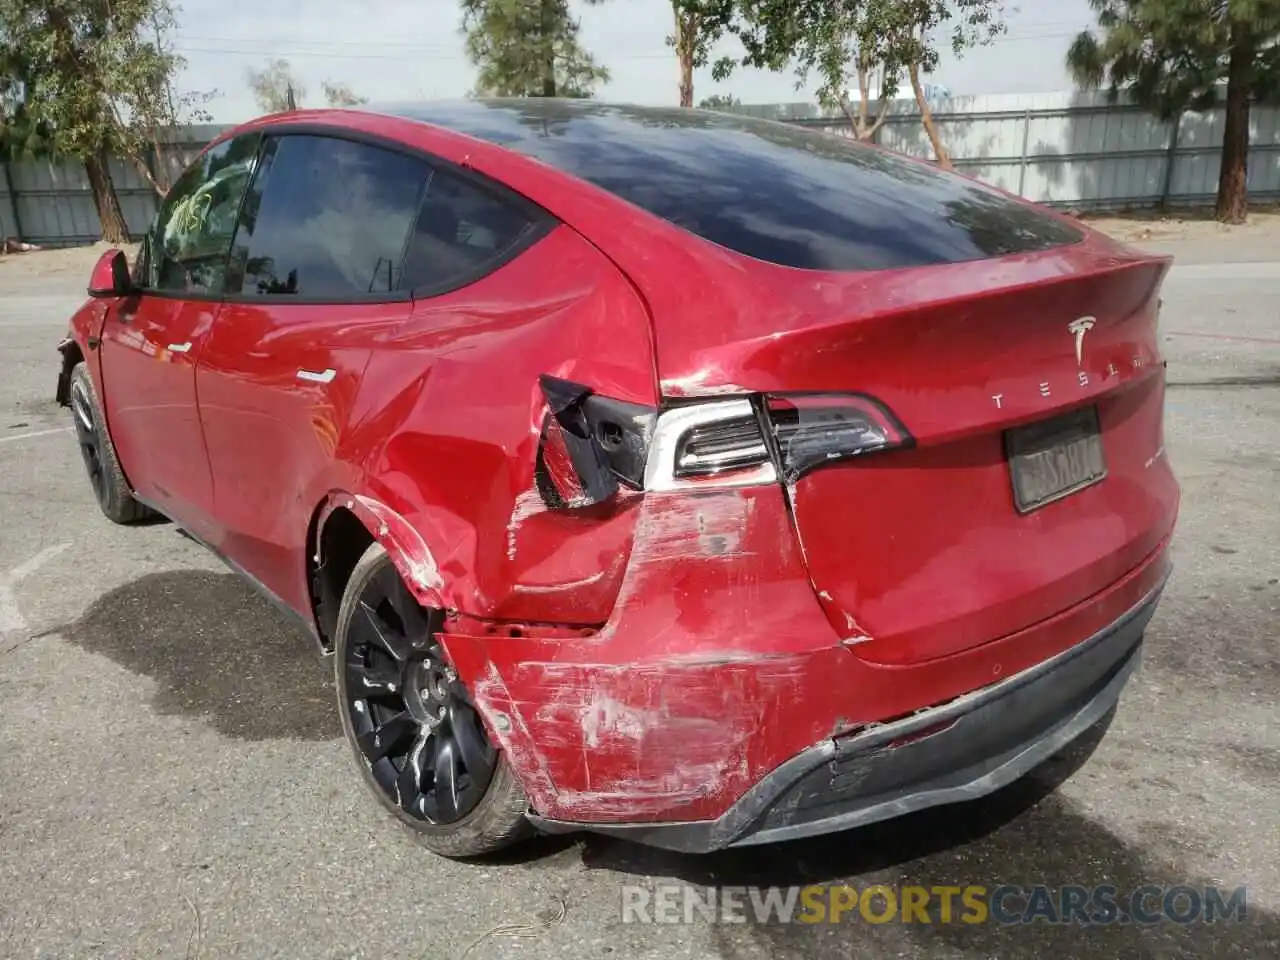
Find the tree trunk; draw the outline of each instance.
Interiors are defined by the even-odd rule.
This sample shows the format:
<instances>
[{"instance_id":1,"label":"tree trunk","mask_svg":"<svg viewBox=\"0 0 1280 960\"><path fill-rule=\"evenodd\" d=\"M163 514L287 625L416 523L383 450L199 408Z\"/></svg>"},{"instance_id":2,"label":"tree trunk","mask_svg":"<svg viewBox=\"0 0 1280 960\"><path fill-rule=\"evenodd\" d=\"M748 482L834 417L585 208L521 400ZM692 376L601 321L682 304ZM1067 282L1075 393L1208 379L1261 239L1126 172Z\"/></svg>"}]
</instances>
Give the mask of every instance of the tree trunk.
<instances>
[{"instance_id":1,"label":"tree trunk","mask_svg":"<svg viewBox=\"0 0 1280 960\"><path fill-rule=\"evenodd\" d=\"M102 151L85 159L84 164L97 209L101 228L101 239L106 242L117 244L127 243L130 239L124 217L109 169L106 152Z\"/></svg>"},{"instance_id":2,"label":"tree trunk","mask_svg":"<svg viewBox=\"0 0 1280 960\"><path fill-rule=\"evenodd\" d=\"M908 69L911 84L921 115L922 124L930 141L939 167L948 170L953 169L952 160L943 143L926 99L920 79L918 64L911 64Z\"/></svg>"},{"instance_id":3,"label":"tree trunk","mask_svg":"<svg viewBox=\"0 0 1280 960\"><path fill-rule=\"evenodd\" d=\"M1216 211L1218 220L1231 224L1245 223L1248 211L1247 169L1250 140L1249 125L1250 71L1254 57L1253 45L1248 35L1249 24L1236 22L1232 29L1232 48L1228 77L1225 124Z\"/></svg>"},{"instance_id":4,"label":"tree trunk","mask_svg":"<svg viewBox=\"0 0 1280 960\"><path fill-rule=\"evenodd\" d=\"M694 104L694 82L693 78L694 64L694 52L697 24L693 14L682 12L678 6L675 9L675 45L680 74L679 88L680 106L684 108L692 108Z\"/></svg>"},{"instance_id":5,"label":"tree trunk","mask_svg":"<svg viewBox=\"0 0 1280 960\"><path fill-rule=\"evenodd\" d=\"M553 98L557 96L555 73L555 40L554 36L555 0L541 0L541 27L544 60L543 71L542 96Z\"/></svg>"}]
</instances>

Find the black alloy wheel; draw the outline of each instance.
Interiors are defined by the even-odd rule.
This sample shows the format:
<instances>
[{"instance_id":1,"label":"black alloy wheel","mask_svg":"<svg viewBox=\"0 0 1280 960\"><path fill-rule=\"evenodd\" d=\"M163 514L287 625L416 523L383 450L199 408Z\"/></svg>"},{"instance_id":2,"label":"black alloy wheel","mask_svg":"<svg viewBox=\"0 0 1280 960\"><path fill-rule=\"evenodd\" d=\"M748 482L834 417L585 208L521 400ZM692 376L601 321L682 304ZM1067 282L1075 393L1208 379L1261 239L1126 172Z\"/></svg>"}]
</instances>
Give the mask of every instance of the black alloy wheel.
<instances>
[{"instance_id":1,"label":"black alloy wheel","mask_svg":"<svg viewBox=\"0 0 1280 960\"><path fill-rule=\"evenodd\" d=\"M95 498L103 514L115 523L128 524L150 519L158 515L135 498L118 460L92 378L85 363L80 361L71 371L69 393L73 427Z\"/></svg>"},{"instance_id":2,"label":"black alloy wheel","mask_svg":"<svg viewBox=\"0 0 1280 960\"><path fill-rule=\"evenodd\" d=\"M341 706L355 744L385 805L397 807L410 818L432 825L451 825L475 811L493 780L499 758L466 691L445 656L436 637L437 627L412 597L392 565L387 561L360 586L347 628L348 635L339 652L342 658Z\"/></svg>"},{"instance_id":3,"label":"black alloy wheel","mask_svg":"<svg viewBox=\"0 0 1280 960\"><path fill-rule=\"evenodd\" d=\"M109 494L106 471L104 464L101 435L98 428L95 406L83 381L78 379L71 384L70 396L74 427L81 453L95 497L103 509L108 508Z\"/></svg>"}]
</instances>

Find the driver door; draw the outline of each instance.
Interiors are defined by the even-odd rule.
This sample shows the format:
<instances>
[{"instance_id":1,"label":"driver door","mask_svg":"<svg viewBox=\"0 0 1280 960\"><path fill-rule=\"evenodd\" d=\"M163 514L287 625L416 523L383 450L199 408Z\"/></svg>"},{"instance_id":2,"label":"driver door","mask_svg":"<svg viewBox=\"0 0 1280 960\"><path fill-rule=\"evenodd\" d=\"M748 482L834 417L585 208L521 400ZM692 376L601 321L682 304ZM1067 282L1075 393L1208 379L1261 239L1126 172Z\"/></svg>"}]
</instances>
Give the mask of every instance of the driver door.
<instances>
[{"instance_id":1,"label":"driver door","mask_svg":"<svg viewBox=\"0 0 1280 960\"><path fill-rule=\"evenodd\" d=\"M101 337L103 400L109 430L124 472L136 494L203 540L215 542L218 533L212 520L213 480L196 404L195 367L222 305L228 253L239 208L257 161L261 137L253 134L222 142L205 153L173 184L145 241L135 272L136 292L116 302L105 316Z\"/></svg>"}]
</instances>

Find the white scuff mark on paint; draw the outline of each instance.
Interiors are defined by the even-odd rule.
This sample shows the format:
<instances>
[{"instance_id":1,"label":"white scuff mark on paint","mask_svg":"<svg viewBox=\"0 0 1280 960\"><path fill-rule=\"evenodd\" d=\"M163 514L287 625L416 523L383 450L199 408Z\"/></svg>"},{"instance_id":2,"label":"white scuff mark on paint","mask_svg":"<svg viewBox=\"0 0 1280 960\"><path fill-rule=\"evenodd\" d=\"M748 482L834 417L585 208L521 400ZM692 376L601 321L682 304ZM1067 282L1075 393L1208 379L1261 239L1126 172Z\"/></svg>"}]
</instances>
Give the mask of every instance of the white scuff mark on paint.
<instances>
[{"instance_id":1,"label":"white scuff mark on paint","mask_svg":"<svg viewBox=\"0 0 1280 960\"><path fill-rule=\"evenodd\" d=\"M844 646L853 647L870 641L874 638L866 635L856 635L845 638L841 641Z\"/></svg>"},{"instance_id":2,"label":"white scuff mark on paint","mask_svg":"<svg viewBox=\"0 0 1280 960\"><path fill-rule=\"evenodd\" d=\"M658 497L651 495L636 530L635 551L641 562L663 561L682 556L700 556L716 558L738 557L744 532L754 507L754 501L734 489L701 496L675 494Z\"/></svg>"},{"instance_id":3,"label":"white scuff mark on paint","mask_svg":"<svg viewBox=\"0 0 1280 960\"><path fill-rule=\"evenodd\" d=\"M832 595L826 590L820 590L819 593L819 597L828 602L834 603L834 599Z\"/></svg>"},{"instance_id":4,"label":"white scuff mark on paint","mask_svg":"<svg viewBox=\"0 0 1280 960\"><path fill-rule=\"evenodd\" d=\"M398 546L400 558L406 566L405 575L425 590L439 592L443 590L444 582L435 559L421 534L405 520L389 508L368 497L357 495L354 500L378 521L380 535L391 537Z\"/></svg>"},{"instance_id":5,"label":"white scuff mark on paint","mask_svg":"<svg viewBox=\"0 0 1280 960\"><path fill-rule=\"evenodd\" d=\"M530 517L546 511L546 505L541 495L535 487L521 493L515 502L513 512L507 527L507 556L509 560L514 560L517 552L517 537L523 523Z\"/></svg>"},{"instance_id":6,"label":"white scuff mark on paint","mask_svg":"<svg viewBox=\"0 0 1280 960\"><path fill-rule=\"evenodd\" d=\"M660 383L661 391L665 396L694 397L703 397L747 394L753 391L732 383L707 383L724 375L719 368L705 368L683 377L665 379Z\"/></svg>"},{"instance_id":7,"label":"white scuff mark on paint","mask_svg":"<svg viewBox=\"0 0 1280 960\"><path fill-rule=\"evenodd\" d=\"M595 584L601 581L607 571L602 570L590 576L581 579L552 584L539 585L521 584L514 584L511 592L530 594L550 594L587 587Z\"/></svg>"},{"instance_id":8,"label":"white scuff mark on paint","mask_svg":"<svg viewBox=\"0 0 1280 960\"><path fill-rule=\"evenodd\" d=\"M44 549L28 560L14 568L7 574L0 576L0 634L17 633L26 633L29 628L17 602L16 586L69 547L69 543L64 542Z\"/></svg>"},{"instance_id":9,"label":"white scuff mark on paint","mask_svg":"<svg viewBox=\"0 0 1280 960\"><path fill-rule=\"evenodd\" d=\"M1148 469L1151 467L1164 456L1165 450L1164 445L1161 445L1153 455L1144 463L1144 469Z\"/></svg>"},{"instance_id":10,"label":"white scuff mark on paint","mask_svg":"<svg viewBox=\"0 0 1280 960\"><path fill-rule=\"evenodd\" d=\"M636 741L642 740L649 729L661 722L660 716L655 712L632 707L604 694L596 694L582 711L581 722L585 746L598 747L602 738L618 737Z\"/></svg>"}]
</instances>

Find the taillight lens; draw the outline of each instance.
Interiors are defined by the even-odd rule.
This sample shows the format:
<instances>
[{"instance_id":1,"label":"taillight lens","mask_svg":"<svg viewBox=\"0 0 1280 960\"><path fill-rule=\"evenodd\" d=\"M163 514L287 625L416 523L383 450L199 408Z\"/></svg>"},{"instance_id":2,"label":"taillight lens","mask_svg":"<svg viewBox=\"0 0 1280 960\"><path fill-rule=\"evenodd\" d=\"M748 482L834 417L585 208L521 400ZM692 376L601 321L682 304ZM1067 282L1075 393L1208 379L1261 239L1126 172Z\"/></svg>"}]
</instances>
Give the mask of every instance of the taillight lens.
<instances>
[{"instance_id":1,"label":"taillight lens","mask_svg":"<svg viewBox=\"0 0 1280 960\"><path fill-rule=\"evenodd\" d=\"M676 454L675 471L679 477L712 476L733 470L756 466L769 461L769 452L758 419L753 412L746 416L693 427L682 437Z\"/></svg>"},{"instance_id":2,"label":"taillight lens","mask_svg":"<svg viewBox=\"0 0 1280 960\"><path fill-rule=\"evenodd\" d=\"M767 410L784 482L791 483L810 470L828 463L906 445L911 442L910 435L886 408L870 398L840 394L816 394L812 395L772 396L767 398Z\"/></svg>"}]
</instances>

